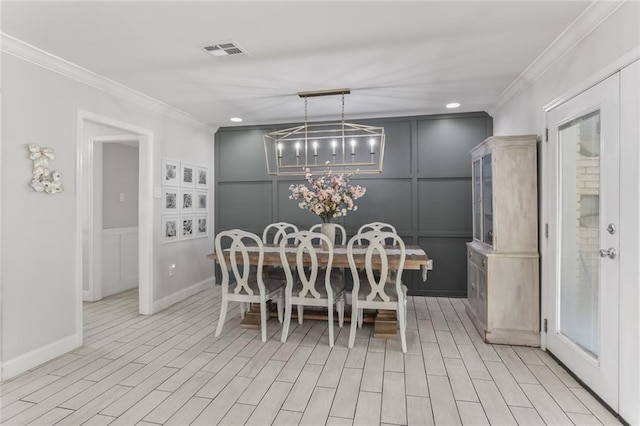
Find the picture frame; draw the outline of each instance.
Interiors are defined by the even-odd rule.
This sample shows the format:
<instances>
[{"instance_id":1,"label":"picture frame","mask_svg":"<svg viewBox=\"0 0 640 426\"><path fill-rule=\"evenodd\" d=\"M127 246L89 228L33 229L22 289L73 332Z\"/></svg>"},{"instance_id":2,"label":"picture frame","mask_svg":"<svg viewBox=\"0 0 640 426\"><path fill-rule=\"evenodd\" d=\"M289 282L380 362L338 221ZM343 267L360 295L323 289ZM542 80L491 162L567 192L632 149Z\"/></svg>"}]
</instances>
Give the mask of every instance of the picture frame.
<instances>
[{"instance_id":1,"label":"picture frame","mask_svg":"<svg viewBox=\"0 0 640 426\"><path fill-rule=\"evenodd\" d=\"M194 225L195 229L195 238L207 237L209 234L209 214L199 214L195 216L195 221Z\"/></svg>"},{"instance_id":2,"label":"picture frame","mask_svg":"<svg viewBox=\"0 0 640 426\"><path fill-rule=\"evenodd\" d=\"M178 215L163 215L161 223L162 241L164 243L178 241L181 229Z\"/></svg>"},{"instance_id":3,"label":"picture frame","mask_svg":"<svg viewBox=\"0 0 640 426\"><path fill-rule=\"evenodd\" d=\"M181 165L179 161L168 159L163 159L162 162L162 178L161 176L163 186L180 186L181 169Z\"/></svg>"},{"instance_id":4,"label":"picture frame","mask_svg":"<svg viewBox=\"0 0 640 426\"><path fill-rule=\"evenodd\" d=\"M180 210L181 201L180 203L181 192L180 189L171 187L163 187L162 198L162 208L161 210L163 214L178 214Z\"/></svg>"},{"instance_id":5,"label":"picture frame","mask_svg":"<svg viewBox=\"0 0 640 426\"><path fill-rule=\"evenodd\" d=\"M195 211L201 213L205 213L209 211L209 195L208 191L196 191L195 199L194 201L195 207Z\"/></svg>"},{"instance_id":6,"label":"picture frame","mask_svg":"<svg viewBox=\"0 0 640 426\"><path fill-rule=\"evenodd\" d=\"M181 162L180 186L190 188L195 188L196 176L196 169L195 165L187 162Z\"/></svg>"},{"instance_id":7,"label":"picture frame","mask_svg":"<svg viewBox=\"0 0 640 426\"><path fill-rule=\"evenodd\" d=\"M190 189L182 189L180 192L179 203L180 213L194 213L195 209L196 200L195 191Z\"/></svg>"},{"instance_id":8,"label":"picture frame","mask_svg":"<svg viewBox=\"0 0 640 426\"><path fill-rule=\"evenodd\" d=\"M196 166L195 179L196 184L196 188L203 189L207 189L209 180L208 167L206 166Z\"/></svg>"},{"instance_id":9,"label":"picture frame","mask_svg":"<svg viewBox=\"0 0 640 426\"><path fill-rule=\"evenodd\" d=\"M184 240L193 239L195 236L195 230L194 228L196 223L195 219L195 215L181 215L179 223L179 239Z\"/></svg>"}]
</instances>

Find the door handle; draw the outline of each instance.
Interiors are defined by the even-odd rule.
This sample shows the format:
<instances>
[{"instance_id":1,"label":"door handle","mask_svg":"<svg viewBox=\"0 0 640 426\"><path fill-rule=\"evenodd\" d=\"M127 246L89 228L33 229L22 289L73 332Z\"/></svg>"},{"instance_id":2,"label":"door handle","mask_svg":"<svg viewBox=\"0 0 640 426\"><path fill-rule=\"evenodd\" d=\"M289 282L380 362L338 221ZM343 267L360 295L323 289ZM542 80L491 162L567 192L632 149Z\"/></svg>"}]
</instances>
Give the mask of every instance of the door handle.
<instances>
[{"instance_id":1,"label":"door handle","mask_svg":"<svg viewBox=\"0 0 640 426\"><path fill-rule=\"evenodd\" d=\"M600 249L600 257L605 258L603 257L608 257L612 259L613 259L616 257L617 253L615 249L614 248L611 248L607 249Z\"/></svg>"}]
</instances>

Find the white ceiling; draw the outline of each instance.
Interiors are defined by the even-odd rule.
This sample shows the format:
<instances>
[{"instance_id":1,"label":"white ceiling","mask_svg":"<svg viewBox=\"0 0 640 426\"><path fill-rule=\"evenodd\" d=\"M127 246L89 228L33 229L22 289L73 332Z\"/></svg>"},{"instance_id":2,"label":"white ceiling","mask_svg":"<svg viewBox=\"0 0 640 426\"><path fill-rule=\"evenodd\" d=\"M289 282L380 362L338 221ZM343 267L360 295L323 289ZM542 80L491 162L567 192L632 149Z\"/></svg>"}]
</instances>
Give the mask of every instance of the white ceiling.
<instances>
[{"instance_id":1,"label":"white ceiling","mask_svg":"<svg viewBox=\"0 0 640 426\"><path fill-rule=\"evenodd\" d=\"M294 2L219 2L215 1L181 2L152 1L136 2L16 2L2 1L1 22L3 32L173 106L216 126L230 126L229 117L238 116L245 120L241 125L303 121L304 102L296 92L349 87L353 92L345 98L347 118L434 114L446 112L445 104L454 100L463 104L456 112L487 110L507 87L589 5L590 1L505 1L321 2L300 1ZM309 120L338 118L340 111L340 97L309 98ZM198 49L203 43L233 40L250 55L216 58Z\"/></svg>"}]
</instances>

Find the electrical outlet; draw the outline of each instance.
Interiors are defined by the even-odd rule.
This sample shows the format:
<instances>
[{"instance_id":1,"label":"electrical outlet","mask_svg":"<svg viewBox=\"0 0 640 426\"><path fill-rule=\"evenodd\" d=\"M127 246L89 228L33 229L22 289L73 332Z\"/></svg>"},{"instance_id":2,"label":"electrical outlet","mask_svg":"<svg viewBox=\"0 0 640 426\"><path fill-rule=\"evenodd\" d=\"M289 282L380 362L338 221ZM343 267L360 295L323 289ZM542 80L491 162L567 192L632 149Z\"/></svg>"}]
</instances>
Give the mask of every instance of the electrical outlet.
<instances>
[{"instance_id":1,"label":"electrical outlet","mask_svg":"<svg viewBox=\"0 0 640 426\"><path fill-rule=\"evenodd\" d=\"M119 200L120 202L124 202L125 200L125 193L119 193Z\"/></svg>"},{"instance_id":2,"label":"electrical outlet","mask_svg":"<svg viewBox=\"0 0 640 426\"><path fill-rule=\"evenodd\" d=\"M176 265L177 264L173 263L169 265L169 276L174 276L175 274L176 269Z\"/></svg>"}]
</instances>

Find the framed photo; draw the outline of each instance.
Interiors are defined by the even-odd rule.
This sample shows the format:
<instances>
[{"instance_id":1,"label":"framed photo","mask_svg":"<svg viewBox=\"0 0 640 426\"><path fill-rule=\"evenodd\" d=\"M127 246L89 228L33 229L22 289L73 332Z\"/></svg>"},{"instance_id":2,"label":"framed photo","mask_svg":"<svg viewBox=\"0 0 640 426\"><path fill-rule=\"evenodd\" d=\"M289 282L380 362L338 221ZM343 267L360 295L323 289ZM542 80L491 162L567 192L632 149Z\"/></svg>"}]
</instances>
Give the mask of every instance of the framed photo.
<instances>
[{"instance_id":1,"label":"framed photo","mask_svg":"<svg viewBox=\"0 0 640 426\"><path fill-rule=\"evenodd\" d=\"M179 212L181 203L180 202L181 191L177 188L167 187L163 187L162 204L162 214L176 214Z\"/></svg>"},{"instance_id":2,"label":"framed photo","mask_svg":"<svg viewBox=\"0 0 640 426\"><path fill-rule=\"evenodd\" d=\"M200 214L196 215L195 230L195 238L204 237L208 237L208 214Z\"/></svg>"},{"instance_id":3,"label":"framed photo","mask_svg":"<svg viewBox=\"0 0 640 426\"><path fill-rule=\"evenodd\" d=\"M188 187L192 188L195 187L196 177L196 169L194 165L186 162L181 162L181 178L180 185L184 187Z\"/></svg>"},{"instance_id":4,"label":"framed photo","mask_svg":"<svg viewBox=\"0 0 640 426\"><path fill-rule=\"evenodd\" d=\"M180 215L179 227L180 239L183 240L190 239L194 238L195 234L195 215Z\"/></svg>"},{"instance_id":5,"label":"framed photo","mask_svg":"<svg viewBox=\"0 0 640 426\"><path fill-rule=\"evenodd\" d=\"M179 238L181 227L180 229L181 224L180 223L179 216L168 215L166 216L162 216L162 221L161 225L162 233L162 242L168 242L177 241Z\"/></svg>"},{"instance_id":6,"label":"framed photo","mask_svg":"<svg viewBox=\"0 0 640 426\"><path fill-rule=\"evenodd\" d=\"M209 204L209 193L206 191L196 191L195 202L195 208L196 212L198 212L203 213L208 212Z\"/></svg>"},{"instance_id":7,"label":"framed photo","mask_svg":"<svg viewBox=\"0 0 640 426\"><path fill-rule=\"evenodd\" d=\"M180 191L179 206L181 213L191 213L195 211L196 198L195 197L195 190L188 190L184 189Z\"/></svg>"},{"instance_id":8,"label":"framed photo","mask_svg":"<svg viewBox=\"0 0 640 426\"><path fill-rule=\"evenodd\" d=\"M180 163L177 161L166 159L162 159L162 185L167 186L180 186L180 175L181 171L180 167Z\"/></svg>"},{"instance_id":9,"label":"framed photo","mask_svg":"<svg viewBox=\"0 0 640 426\"><path fill-rule=\"evenodd\" d=\"M196 181L196 188L199 188L204 189L208 188L208 167L204 166L196 166L196 173L195 177Z\"/></svg>"}]
</instances>

